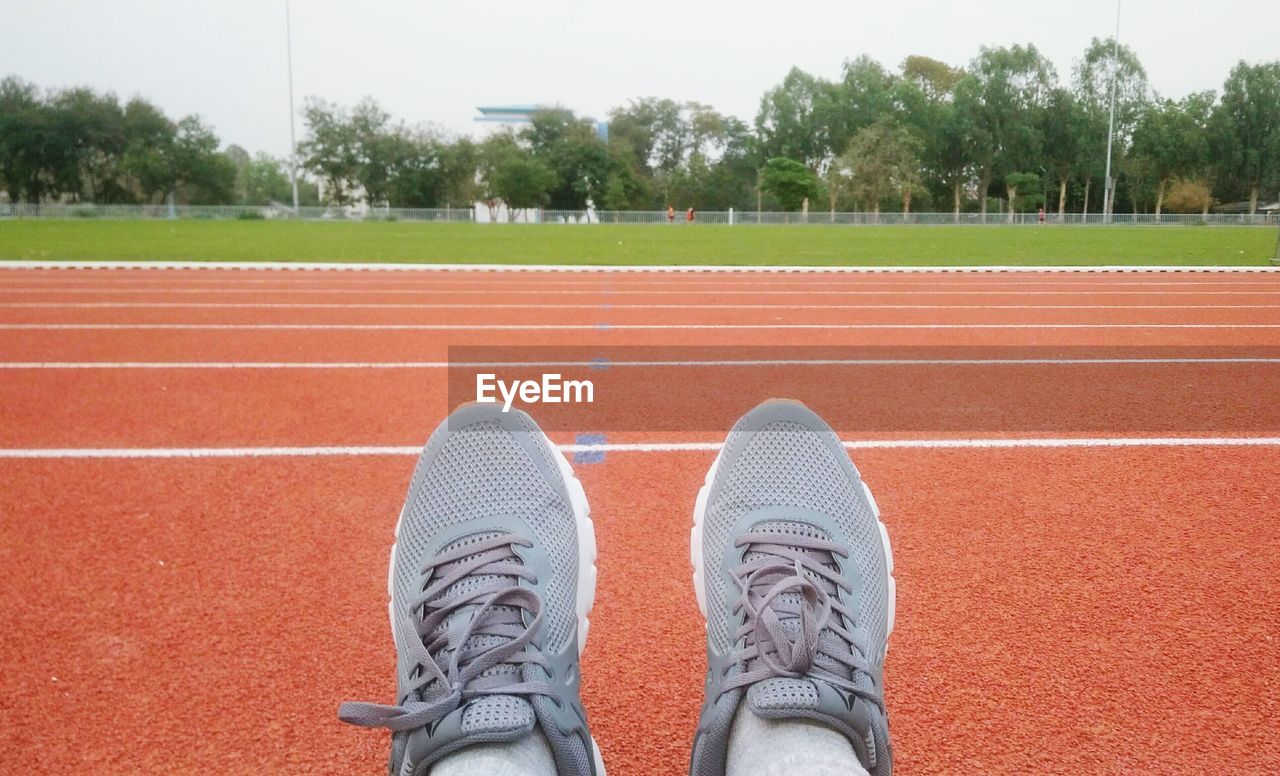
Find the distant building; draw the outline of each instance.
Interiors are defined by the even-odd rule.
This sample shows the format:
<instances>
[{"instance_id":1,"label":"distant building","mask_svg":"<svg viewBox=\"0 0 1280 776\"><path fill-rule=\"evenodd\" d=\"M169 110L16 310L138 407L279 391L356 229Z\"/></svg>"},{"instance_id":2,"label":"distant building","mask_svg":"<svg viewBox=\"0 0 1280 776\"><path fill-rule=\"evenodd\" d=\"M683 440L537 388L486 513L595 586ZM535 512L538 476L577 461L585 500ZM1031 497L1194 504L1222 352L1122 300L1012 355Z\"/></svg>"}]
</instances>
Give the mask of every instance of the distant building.
<instances>
[{"instance_id":1,"label":"distant building","mask_svg":"<svg viewBox=\"0 0 1280 776\"><path fill-rule=\"evenodd\" d=\"M562 106L550 105L526 104L522 105L492 106L484 106L476 108L481 115L475 118L475 122L513 125L528 125L531 121L534 114L541 111L556 110L562 110ZM602 141L608 142L608 122L595 122L596 132Z\"/></svg>"},{"instance_id":2,"label":"distant building","mask_svg":"<svg viewBox=\"0 0 1280 776\"><path fill-rule=\"evenodd\" d=\"M1226 214L1247 214L1250 209L1250 202L1246 200L1237 202L1224 203L1213 208L1213 213ZM1257 213L1262 214L1270 215L1280 212L1280 202L1266 203L1260 201L1257 205Z\"/></svg>"}]
</instances>

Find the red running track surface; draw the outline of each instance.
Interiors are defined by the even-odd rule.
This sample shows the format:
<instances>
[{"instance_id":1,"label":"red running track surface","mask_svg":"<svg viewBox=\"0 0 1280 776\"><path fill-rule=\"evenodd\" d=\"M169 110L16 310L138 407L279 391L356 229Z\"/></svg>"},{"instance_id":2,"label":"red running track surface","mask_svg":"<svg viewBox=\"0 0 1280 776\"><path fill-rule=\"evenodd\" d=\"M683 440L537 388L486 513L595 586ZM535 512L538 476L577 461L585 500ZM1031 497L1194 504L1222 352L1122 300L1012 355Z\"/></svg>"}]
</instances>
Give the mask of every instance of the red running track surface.
<instances>
[{"instance_id":1,"label":"red running track surface","mask_svg":"<svg viewBox=\"0 0 1280 776\"><path fill-rule=\"evenodd\" d=\"M900 602L885 677L899 773L1280 771L1280 609L1279 446L1192 448L854 451L882 508L895 548ZM0 744L2 772L377 773L384 767L387 737L340 725L334 713L340 700L390 700L392 649L385 618L385 556L412 465L410 456L206 460L0 460L0 606L6 626L0 630ZM600 588L584 665L584 698L608 766L614 774L683 773L701 692L702 624L690 590L687 539L692 498L713 454L701 452L609 452L603 463L576 466L593 506L600 543ZM420 374L377 383L364 410L353 400L362 372L317 378L356 419L326 407L324 390L306 396L310 415L278 397L301 384L275 372L159 373L0 370L4 447L313 444L419 444L446 407L433 380ZM289 360L417 357L458 339L448 332L425 346L410 336L268 331L248 337L194 332L0 332L0 360ZM102 288L76 297L120 302L123 290L176 284L285 288L271 297L297 301L294 288L354 289L388 282L383 275L195 273L27 273L0 273L0 321L53 320L3 305L44 295L10 289L41 284ZM1276 303L1278 284L1266 278L1210 287L1220 276L925 277L885 288L1058 289L1070 305L1146 280L1151 299L1196 305L1222 302L1207 289L1247 290L1256 304ZM772 288L818 282L795 278L649 278L455 275L424 289L500 284L525 301L562 286L628 297L633 289ZM1119 336L1131 345L1280 345L1280 330L1154 329ZM129 309L49 308L59 321L136 320ZM1265 307L1193 313L1241 323L1275 320ZM723 342L706 331L647 334L649 344ZM1099 330L1065 330L1048 337L1064 344L1103 344ZM984 334L997 344L1037 344L1046 332ZM402 383L417 390L386 409L384 426L367 404L392 404ZM1026 320L1024 311L988 310L988 321ZM871 280L841 279L822 288L877 288ZM565 310L533 311L539 320L568 321ZM715 320L715 312L683 311L677 319ZM934 345L966 337L954 331L929 335ZM191 320L185 310L171 307L158 320ZM774 340L744 332L742 343ZM166 379L181 398L163 398Z\"/></svg>"}]
</instances>

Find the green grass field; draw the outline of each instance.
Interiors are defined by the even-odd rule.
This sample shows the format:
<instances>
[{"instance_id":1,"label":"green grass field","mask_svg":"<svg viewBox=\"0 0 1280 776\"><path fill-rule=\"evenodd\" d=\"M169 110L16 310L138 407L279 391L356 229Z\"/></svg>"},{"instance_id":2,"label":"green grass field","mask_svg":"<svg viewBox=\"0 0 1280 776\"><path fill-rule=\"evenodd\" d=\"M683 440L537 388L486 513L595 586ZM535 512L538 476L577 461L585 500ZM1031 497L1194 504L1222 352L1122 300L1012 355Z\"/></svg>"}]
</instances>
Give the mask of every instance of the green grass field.
<instances>
[{"instance_id":1,"label":"green grass field","mask_svg":"<svg viewBox=\"0 0 1280 776\"><path fill-rule=\"evenodd\" d=\"M353 222L0 220L0 259L415 262L610 264L834 265L1088 265L1115 264L1267 265L1276 245L1276 230L1263 227L1114 227L963 226L913 227L653 225L504 225Z\"/></svg>"}]
</instances>

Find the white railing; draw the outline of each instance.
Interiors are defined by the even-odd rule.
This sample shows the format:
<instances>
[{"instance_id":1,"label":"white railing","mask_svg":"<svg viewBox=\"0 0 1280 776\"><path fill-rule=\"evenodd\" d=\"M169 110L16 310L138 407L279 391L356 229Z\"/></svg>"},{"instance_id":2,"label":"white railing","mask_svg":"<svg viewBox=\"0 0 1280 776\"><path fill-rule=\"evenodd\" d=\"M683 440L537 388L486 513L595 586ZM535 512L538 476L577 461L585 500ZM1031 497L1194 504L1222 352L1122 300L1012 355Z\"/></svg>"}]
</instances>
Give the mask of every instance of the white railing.
<instances>
[{"instance_id":1,"label":"white railing","mask_svg":"<svg viewBox=\"0 0 1280 776\"><path fill-rule=\"evenodd\" d=\"M109 219L278 220L337 221L491 222L489 210L484 204L471 208L437 208L303 207L297 212L282 206L117 205L0 203L0 218ZM811 212L727 211L696 211L692 224L889 225L1037 225L1038 213L1015 213L1011 222L1007 213L917 213ZM670 219L665 211L529 210L517 211L513 223L572 224L655 224L673 226L690 226L686 211L679 211ZM1274 226L1280 222L1280 213L1273 211L1254 215L1242 214L1114 214L1109 221L1117 225L1233 225ZM1061 218L1054 212L1045 216L1045 225L1104 225L1102 214L1067 213ZM505 209L495 223L509 223Z\"/></svg>"}]
</instances>

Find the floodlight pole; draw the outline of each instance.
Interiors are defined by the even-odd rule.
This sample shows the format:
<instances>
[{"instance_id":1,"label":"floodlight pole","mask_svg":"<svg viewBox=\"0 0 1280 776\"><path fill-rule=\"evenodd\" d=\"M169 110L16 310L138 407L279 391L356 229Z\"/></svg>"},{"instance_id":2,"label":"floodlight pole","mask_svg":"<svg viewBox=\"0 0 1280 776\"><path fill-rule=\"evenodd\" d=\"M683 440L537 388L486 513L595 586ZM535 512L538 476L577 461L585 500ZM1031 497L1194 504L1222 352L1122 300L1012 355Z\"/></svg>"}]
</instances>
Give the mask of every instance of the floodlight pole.
<instances>
[{"instance_id":1,"label":"floodlight pole","mask_svg":"<svg viewBox=\"0 0 1280 776\"><path fill-rule=\"evenodd\" d=\"M288 72L289 82L290 139L291 146L290 167L294 216L300 215L297 169L297 153L293 79L291 33L291 17L289 0L285 0Z\"/></svg>"},{"instance_id":2,"label":"floodlight pole","mask_svg":"<svg viewBox=\"0 0 1280 776\"><path fill-rule=\"evenodd\" d=\"M1113 204L1112 162L1116 99L1117 95L1119 60L1118 62L1118 44L1121 14L1121 0L1117 0L1116 28L1113 40L1113 47L1110 100L1106 168L1104 186L1104 223L1110 223Z\"/></svg>"}]
</instances>

